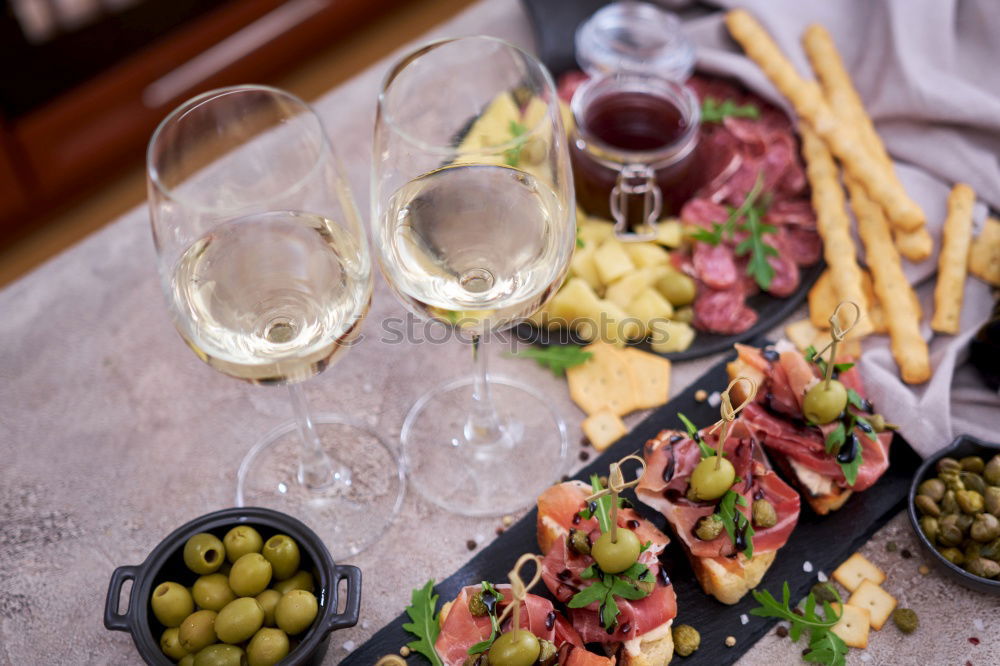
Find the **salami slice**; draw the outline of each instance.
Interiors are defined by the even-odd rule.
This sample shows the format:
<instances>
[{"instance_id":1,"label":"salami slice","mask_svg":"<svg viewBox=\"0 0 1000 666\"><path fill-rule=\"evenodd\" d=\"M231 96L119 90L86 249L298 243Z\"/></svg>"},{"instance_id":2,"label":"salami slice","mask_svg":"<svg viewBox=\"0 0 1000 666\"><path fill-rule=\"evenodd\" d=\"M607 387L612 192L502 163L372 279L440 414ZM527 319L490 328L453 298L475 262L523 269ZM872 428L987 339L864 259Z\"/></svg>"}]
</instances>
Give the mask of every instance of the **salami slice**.
<instances>
[{"instance_id":1,"label":"salami slice","mask_svg":"<svg viewBox=\"0 0 1000 666\"><path fill-rule=\"evenodd\" d=\"M745 304L743 290L738 286L732 289L719 291L706 288L700 291L694 303L694 325L698 328L709 332L730 335L744 332L755 324L758 317L757 313Z\"/></svg>"}]
</instances>

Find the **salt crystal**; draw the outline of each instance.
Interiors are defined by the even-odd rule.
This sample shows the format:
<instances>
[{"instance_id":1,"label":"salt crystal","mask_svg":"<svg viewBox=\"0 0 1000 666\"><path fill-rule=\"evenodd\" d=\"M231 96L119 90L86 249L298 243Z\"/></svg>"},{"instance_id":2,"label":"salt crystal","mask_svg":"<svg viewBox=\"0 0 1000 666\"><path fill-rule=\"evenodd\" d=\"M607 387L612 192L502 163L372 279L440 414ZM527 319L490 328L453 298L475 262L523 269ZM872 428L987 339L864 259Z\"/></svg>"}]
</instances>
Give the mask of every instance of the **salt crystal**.
<instances>
[{"instance_id":1,"label":"salt crystal","mask_svg":"<svg viewBox=\"0 0 1000 666\"><path fill-rule=\"evenodd\" d=\"M364 629L368 629L370 626L370 621L368 620L363 620L361 623L361 628Z\"/></svg>"},{"instance_id":2,"label":"salt crystal","mask_svg":"<svg viewBox=\"0 0 1000 666\"><path fill-rule=\"evenodd\" d=\"M813 566L811 562L807 561L804 561L802 567L804 572L809 573L813 571Z\"/></svg>"},{"instance_id":3,"label":"salt crystal","mask_svg":"<svg viewBox=\"0 0 1000 666\"><path fill-rule=\"evenodd\" d=\"M981 619L977 618L975 618L973 622L974 627L978 631L983 631L985 627L984 623Z\"/></svg>"},{"instance_id":4,"label":"salt crystal","mask_svg":"<svg viewBox=\"0 0 1000 666\"><path fill-rule=\"evenodd\" d=\"M749 621L749 617L745 614L741 614L740 618L741 624L746 625Z\"/></svg>"},{"instance_id":5,"label":"salt crystal","mask_svg":"<svg viewBox=\"0 0 1000 666\"><path fill-rule=\"evenodd\" d=\"M355 644L354 641L348 640L342 644L343 649L347 652L351 652L355 648Z\"/></svg>"},{"instance_id":6,"label":"salt crystal","mask_svg":"<svg viewBox=\"0 0 1000 666\"><path fill-rule=\"evenodd\" d=\"M365 383L362 388L364 393L371 393L373 390L373 385L369 383Z\"/></svg>"},{"instance_id":7,"label":"salt crystal","mask_svg":"<svg viewBox=\"0 0 1000 666\"><path fill-rule=\"evenodd\" d=\"M721 403L721 396L719 392L715 391L709 395L707 401L710 406L714 408L718 407Z\"/></svg>"},{"instance_id":8,"label":"salt crystal","mask_svg":"<svg viewBox=\"0 0 1000 666\"><path fill-rule=\"evenodd\" d=\"M823 583L828 581L828 577L827 576L823 571L819 571L817 574L817 578L819 582Z\"/></svg>"},{"instance_id":9,"label":"salt crystal","mask_svg":"<svg viewBox=\"0 0 1000 666\"><path fill-rule=\"evenodd\" d=\"M864 651L860 654L860 658L863 662L867 663L872 661L872 655Z\"/></svg>"}]
</instances>

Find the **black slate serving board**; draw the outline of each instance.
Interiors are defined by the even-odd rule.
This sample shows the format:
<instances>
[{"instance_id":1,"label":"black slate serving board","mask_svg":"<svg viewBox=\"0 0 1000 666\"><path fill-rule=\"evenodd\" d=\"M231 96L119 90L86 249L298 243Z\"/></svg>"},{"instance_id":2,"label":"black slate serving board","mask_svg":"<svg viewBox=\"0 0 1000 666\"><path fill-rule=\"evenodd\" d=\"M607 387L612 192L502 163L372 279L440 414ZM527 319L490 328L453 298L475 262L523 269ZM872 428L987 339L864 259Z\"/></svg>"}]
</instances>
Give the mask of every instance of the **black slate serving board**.
<instances>
[{"instance_id":1,"label":"black slate serving board","mask_svg":"<svg viewBox=\"0 0 1000 666\"><path fill-rule=\"evenodd\" d=\"M892 442L889 469L873 487L852 497L842 509L827 516L816 516L804 501L798 525L759 586L779 595L782 582L788 580L793 600L803 598L817 579L817 572L830 573L904 507L910 482L922 460L898 434ZM683 660L683 664L716 666L733 663L770 629L776 621L749 616L750 609L757 605L749 594L740 603L728 607L705 594L696 581L678 540L673 536L664 561L678 597L678 622L693 625L701 634L701 649ZM606 474L610 463L638 450L663 428L682 428L675 414L680 410L701 426L718 420L718 410L694 399L695 390L719 391L729 382L724 363L735 356L735 352L706 373L668 404L656 410L628 434L579 472L575 478L587 480L592 473ZM434 586L442 602L453 599L462 587L485 580L506 583L506 575L522 552L539 552L535 536L536 510L532 510L447 579ZM401 626L408 619L402 613L341 662L346 665L369 666L414 639ZM631 491L626 494L640 513L669 534L664 517L637 501ZM723 644L727 636L735 636L737 643L731 649ZM422 656L410 656L410 664L426 663ZM542 584L532 592L549 596ZM811 563L813 570L810 574L802 569L805 562ZM740 623L743 613L750 617L747 624Z\"/></svg>"}]
</instances>

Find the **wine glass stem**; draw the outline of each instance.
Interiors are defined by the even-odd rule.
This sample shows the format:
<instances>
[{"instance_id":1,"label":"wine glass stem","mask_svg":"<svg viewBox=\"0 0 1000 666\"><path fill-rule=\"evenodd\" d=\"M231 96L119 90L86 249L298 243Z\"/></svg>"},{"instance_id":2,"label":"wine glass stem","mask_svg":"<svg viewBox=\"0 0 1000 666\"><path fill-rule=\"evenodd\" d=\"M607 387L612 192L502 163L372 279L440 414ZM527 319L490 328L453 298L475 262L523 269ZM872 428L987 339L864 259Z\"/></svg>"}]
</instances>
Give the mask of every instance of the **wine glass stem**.
<instances>
[{"instance_id":1,"label":"wine glass stem","mask_svg":"<svg viewBox=\"0 0 1000 666\"><path fill-rule=\"evenodd\" d=\"M487 355L481 348L480 335L472 335L472 342L474 373L473 400L472 410L467 420L464 433L467 442L471 444L492 444L498 442L503 434L500 419L494 407L488 377L488 364Z\"/></svg>"},{"instance_id":2,"label":"wine glass stem","mask_svg":"<svg viewBox=\"0 0 1000 666\"><path fill-rule=\"evenodd\" d=\"M336 463L325 453L319 436L309 411L308 404L300 384L296 382L288 384L290 398L301 438L302 450L298 466L297 481L308 488L315 489L325 488L335 484L346 487L351 484L350 469Z\"/></svg>"}]
</instances>

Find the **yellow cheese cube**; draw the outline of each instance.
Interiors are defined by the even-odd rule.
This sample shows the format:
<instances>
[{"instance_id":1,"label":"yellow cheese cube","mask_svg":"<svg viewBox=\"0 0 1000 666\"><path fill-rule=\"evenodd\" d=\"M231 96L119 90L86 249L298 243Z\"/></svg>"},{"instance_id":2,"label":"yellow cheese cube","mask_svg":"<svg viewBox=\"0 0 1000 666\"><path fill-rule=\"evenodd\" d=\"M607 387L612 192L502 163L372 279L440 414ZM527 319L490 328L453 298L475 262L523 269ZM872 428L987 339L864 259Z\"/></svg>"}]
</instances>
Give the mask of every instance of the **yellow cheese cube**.
<instances>
[{"instance_id":1,"label":"yellow cheese cube","mask_svg":"<svg viewBox=\"0 0 1000 666\"><path fill-rule=\"evenodd\" d=\"M657 290L651 287L645 287L629 304L625 309L630 314L642 321L647 334L653 332L653 324L657 321L667 321L673 316L673 307Z\"/></svg>"},{"instance_id":2,"label":"yellow cheese cube","mask_svg":"<svg viewBox=\"0 0 1000 666\"><path fill-rule=\"evenodd\" d=\"M640 242L633 243L624 243L623 246L633 263L640 268L652 266L667 265L669 262L669 253L660 246L654 243Z\"/></svg>"},{"instance_id":3,"label":"yellow cheese cube","mask_svg":"<svg viewBox=\"0 0 1000 666\"><path fill-rule=\"evenodd\" d=\"M635 266L619 241L612 238L603 242L594 254L598 273L603 283L610 284L619 278L635 270Z\"/></svg>"},{"instance_id":4,"label":"yellow cheese cube","mask_svg":"<svg viewBox=\"0 0 1000 666\"><path fill-rule=\"evenodd\" d=\"M586 244L583 248L577 247L570 263L570 271L572 276L581 278L586 282L594 289L599 289L603 286L600 279L594 259L594 255L597 248L595 244Z\"/></svg>"},{"instance_id":5,"label":"yellow cheese cube","mask_svg":"<svg viewBox=\"0 0 1000 666\"><path fill-rule=\"evenodd\" d=\"M651 286L665 274L669 269L663 266L657 266L636 270L623 276L607 287L605 294L605 298L612 301L627 310L627 306L644 290Z\"/></svg>"},{"instance_id":6,"label":"yellow cheese cube","mask_svg":"<svg viewBox=\"0 0 1000 666\"><path fill-rule=\"evenodd\" d=\"M651 348L658 353L667 353L684 351L691 345L695 336L695 331L689 324L677 321L655 321L651 333Z\"/></svg>"}]
</instances>

